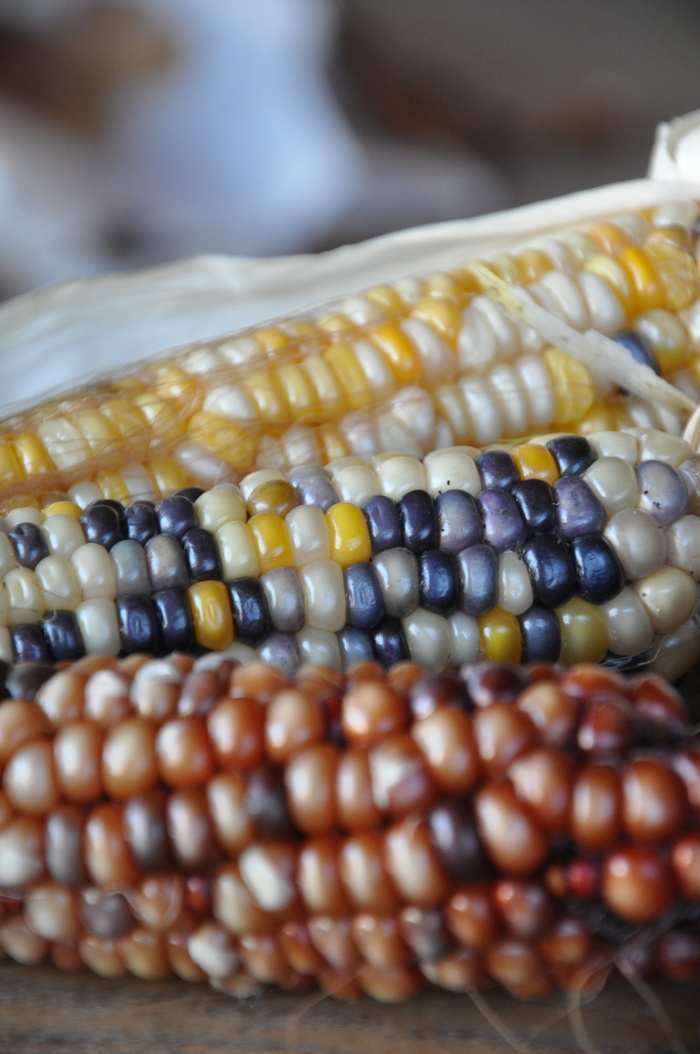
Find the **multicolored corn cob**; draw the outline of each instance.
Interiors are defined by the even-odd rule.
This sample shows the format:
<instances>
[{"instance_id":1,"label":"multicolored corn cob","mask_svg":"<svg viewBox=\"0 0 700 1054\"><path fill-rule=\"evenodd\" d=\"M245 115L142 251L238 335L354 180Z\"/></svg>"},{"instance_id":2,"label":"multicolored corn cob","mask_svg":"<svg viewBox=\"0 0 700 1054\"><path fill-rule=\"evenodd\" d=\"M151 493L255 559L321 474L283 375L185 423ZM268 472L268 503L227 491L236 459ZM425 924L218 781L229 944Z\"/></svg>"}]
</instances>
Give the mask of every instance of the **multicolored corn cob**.
<instances>
[{"instance_id":1,"label":"multicolored corn cob","mask_svg":"<svg viewBox=\"0 0 700 1054\"><path fill-rule=\"evenodd\" d=\"M668 379L696 403L700 395L700 287L694 248L695 203L620 216L454 269L372 289L305 316L285 319L230 338L188 348L166 361L150 362L131 374L103 380L6 420L0 429L0 482L5 508L36 494L64 491L78 480L94 480L101 496L121 501L155 500L187 485L212 485L261 467L287 470L299 464L323 463L348 455L371 456L386 450L418 456L452 444L482 445L505 438L564 428L586 433L634 425L680 432L679 409L611 391L603 370L593 372L500 308L487 294L483 269L526 291L530 300L578 331L591 330L614 338L637 360Z\"/></svg>"},{"instance_id":2,"label":"multicolored corn cob","mask_svg":"<svg viewBox=\"0 0 700 1054\"><path fill-rule=\"evenodd\" d=\"M164 977L171 972L243 996L270 982L296 992L314 984L343 999L364 992L387 1002L410 997L424 981L460 992L496 982L521 998L540 997L559 985L576 990L643 947L644 968L687 979L700 973L700 754L681 697L653 675L630 679L586 665L564 673L546 665L524 669L488 663L427 676L418 665L405 662L386 675L374 664L358 665L346 679L326 668L310 668L292 681L270 666L240 666L222 656L83 660L34 687L15 682L18 697L0 704L0 949L21 963L51 959L67 969L83 963L104 976Z\"/></svg>"},{"instance_id":3,"label":"multicolored corn cob","mask_svg":"<svg viewBox=\"0 0 700 1054\"><path fill-rule=\"evenodd\" d=\"M273 470L255 471L240 482L204 492L183 490L154 504L142 501L125 505L102 499L82 509L68 501L54 502L41 511L19 507L9 514L0 541L0 658L5 661L64 662L84 656L224 650L247 662L259 657L290 674L306 662L348 670L358 662L377 661L385 667L410 658L429 668L478 660L596 662L644 666L658 662L678 675L700 657L697 582L700 577L700 459L683 439L651 431L563 436L480 452L458 447L432 453L422 461L403 455L382 455L370 463L356 457L293 471L288 478Z\"/></svg>"}]
</instances>

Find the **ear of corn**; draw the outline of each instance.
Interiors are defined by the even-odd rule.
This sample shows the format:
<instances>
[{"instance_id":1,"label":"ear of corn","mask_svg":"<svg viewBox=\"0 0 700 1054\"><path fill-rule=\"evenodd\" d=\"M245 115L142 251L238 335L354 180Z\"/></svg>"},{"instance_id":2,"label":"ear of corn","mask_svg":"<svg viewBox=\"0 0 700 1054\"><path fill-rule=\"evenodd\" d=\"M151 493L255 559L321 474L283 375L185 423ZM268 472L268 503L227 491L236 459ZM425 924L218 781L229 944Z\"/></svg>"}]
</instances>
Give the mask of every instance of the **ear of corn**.
<instances>
[{"instance_id":1,"label":"ear of corn","mask_svg":"<svg viewBox=\"0 0 700 1054\"><path fill-rule=\"evenodd\" d=\"M34 964L48 957L67 970L84 965L107 977L163 978L171 973L245 998L269 983L297 993L315 984L340 999L366 994L389 1003L410 997L425 981L461 993L497 983L522 999L545 996L558 986L577 992L644 947L648 968L674 977L697 978L700 961L697 909L700 902L700 757L682 701L674 691L649 674L630 680L585 665L565 674L542 664L528 671L489 663L431 677L409 662L384 675L374 664L359 665L347 680L325 668L310 668L294 681L264 665L241 667L222 657L198 661L176 656L166 660L84 660L36 685L18 670L10 687L19 697L0 704L0 949L19 962Z\"/></svg>"},{"instance_id":2,"label":"ear of corn","mask_svg":"<svg viewBox=\"0 0 700 1054\"><path fill-rule=\"evenodd\" d=\"M421 456L436 448L456 444L483 445L506 437L564 428L584 432L635 425L680 432L679 411L610 390L604 374L578 362L490 300L483 264L474 264L365 291L319 311L199 346L6 420L0 432L0 483L6 506L35 493L63 492L83 480L83 492L121 500L156 499L179 487L238 478L258 465L283 469L353 455L368 457L385 450ZM499 254L485 262L488 272L527 292L529 302L573 329L617 337L633 357L651 366L696 402L699 394L697 332L698 277L691 228L672 222L663 210L657 215L634 213Z\"/></svg>"},{"instance_id":3,"label":"ear of corn","mask_svg":"<svg viewBox=\"0 0 700 1054\"><path fill-rule=\"evenodd\" d=\"M0 657L7 662L64 662L87 655L224 651L246 662L258 657L290 673L309 661L347 670L360 661L376 661L385 667L409 659L431 669L478 660L588 662L654 667L676 677L700 657L698 625L699 459L683 439L645 430L583 437L567 434L480 452L463 446L432 452L421 461L408 455L380 455L370 462L354 457L296 469L287 477L272 469L253 471L240 481L207 491L183 490L156 503L101 500L82 509L71 501L53 501L41 511L19 507L8 514L0 544Z\"/></svg>"}]
</instances>

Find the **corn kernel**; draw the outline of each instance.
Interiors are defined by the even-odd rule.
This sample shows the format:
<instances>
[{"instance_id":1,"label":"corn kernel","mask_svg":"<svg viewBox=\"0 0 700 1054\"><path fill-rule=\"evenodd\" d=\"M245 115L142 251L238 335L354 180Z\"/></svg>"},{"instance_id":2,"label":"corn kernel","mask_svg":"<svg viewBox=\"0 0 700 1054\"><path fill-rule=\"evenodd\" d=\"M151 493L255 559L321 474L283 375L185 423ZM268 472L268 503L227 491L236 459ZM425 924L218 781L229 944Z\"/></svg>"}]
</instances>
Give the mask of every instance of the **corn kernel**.
<instances>
[{"instance_id":1,"label":"corn kernel","mask_svg":"<svg viewBox=\"0 0 700 1054\"><path fill-rule=\"evenodd\" d=\"M234 635L233 619L227 591L223 582L215 581L204 581L191 584L188 588L188 598L193 620L196 641L203 648L219 651L228 647L233 643Z\"/></svg>"},{"instance_id":2,"label":"corn kernel","mask_svg":"<svg viewBox=\"0 0 700 1054\"><path fill-rule=\"evenodd\" d=\"M260 418L266 424L283 422L289 415L289 409L285 401L283 392L272 370L255 370L242 378L241 385Z\"/></svg>"},{"instance_id":3,"label":"corn kernel","mask_svg":"<svg viewBox=\"0 0 700 1054\"><path fill-rule=\"evenodd\" d=\"M432 328L449 343L454 347L461 327L461 311L455 299L432 297L418 303L410 310L410 315L424 322Z\"/></svg>"},{"instance_id":4,"label":"corn kernel","mask_svg":"<svg viewBox=\"0 0 700 1054\"><path fill-rule=\"evenodd\" d=\"M420 359L416 350L406 334L395 324L386 323L373 329L370 335L371 341L382 351L398 381L403 384L409 384L423 377Z\"/></svg>"},{"instance_id":5,"label":"corn kernel","mask_svg":"<svg viewBox=\"0 0 700 1054\"><path fill-rule=\"evenodd\" d=\"M119 473L105 471L97 474L96 481L105 498L119 502L125 505L129 504L132 498L124 481Z\"/></svg>"},{"instance_id":6,"label":"corn kernel","mask_svg":"<svg viewBox=\"0 0 700 1054\"><path fill-rule=\"evenodd\" d=\"M648 255L657 267L665 291L666 305L673 312L680 311L696 299L700 293L700 286L697 263L694 257L683 248L670 242L660 241L647 241L645 247Z\"/></svg>"},{"instance_id":7,"label":"corn kernel","mask_svg":"<svg viewBox=\"0 0 700 1054\"><path fill-rule=\"evenodd\" d=\"M597 606L578 597L574 597L555 611L560 622L562 644L559 662L566 666L570 666L580 663L600 663L608 649L608 633L604 615Z\"/></svg>"},{"instance_id":8,"label":"corn kernel","mask_svg":"<svg viewBox=\"0 0 700 1054\"><path fill-rule=\"evenodd\" d=\"M312 385L308 376L298 364L284 364L277 369L277 378L294 421L298 423L316 423L319 417L319 406L318 397Z\"/></svg>"},{"instance_id":9,"label":"corn kernel","mask_svg":"<svg viewBox=\"0 0 700 1054\"><path fill-rule=\"evenodd\" d=\"M609 221L601 221L586 228L586 232L599 244L604 253L615 256L631 244L629 237L622 227Z\"/></svg>"},{"instance_id":10,"label":"corn kernel","mask_svg":"<svg viewBox=\"0 0 700 1054\"><path fill-rule=\"evenodd\" d=\"M11 443L7 442L0 442L0 483L4 485L15 483L25 475Z\"/></svg>"},{"instance_id":11,"label":"corn kernel","mask_svg":"<svg viewBox=\"0 0 700 1054\"><path fill-rule=\"evenodd\" d=\"M589 271L601 277L617 297L628 319L634 316L638 310L638 301L634 285L631 276L618 260L606 255L598 254L587 259L583 265L583 270Z\"/></svg>"},{"instance_id":12,"label":"corn kernel","mask_svg":"<svg viewBox=\"0 0 700 1054\"><path fill-rule=\"evenodd\" d=\"M54 466L46 450L36 434L32 433L25 433L15 436L13 442L15 452L24 472L30 477L54 471Z\"/></svg>"},{"instance_id":13,"label":"corn kernel","mask_svg":"<svg viewBox=\"0 0 700 1054\"><path fill-rule=\"evenodd\" d=\"M148 472L154 483L157 493L162 496L186 487L188 482L187 477L183 469L174 459L166 457L154 457L147 464Z\"/></svg>"},{"instance_id":14,"label":"corn kernel","mask_svg":"<svg viewBox=\"0 0 700 1054\"><path fill-rule=\"evenodd\" d=\"M535 247L530 247L519 252L520 267L523 275L524 284L529 284L538 281L545 274L553 269L553 263L549 257L543 252Z\"/></svg>"},{"instance_id":15,"label":"corn kernel","mask_svg":"<svg viewBox=\"0 0 700 1054\"><path fill-rule=\"evenodd\" d=\"M533 443L527 443L518 445L511 449L511 454L517 465L522 479L539 479L544 480L551 485L559 478L559 474L556 463L552 454L544 445Z\"/></svg>"},{"instance_id":16,"label":"corn kernel","mask_svg":"<svg viewBox=\"0 0 700 1054\"><path fill-rule=\"evenodd\" d=\"M68 515L79 521L82 514L81 508L74 502L66 500L58 500L49 504L42 509L42 514L46 520L49 516L58 515Z\"/></svg>"},{"instance_id":17,"label":"corn kernel","mask_svg":"<svg viewBox=\"0 0 700 1054\"><path fill-rule=\"evenodd\" d=\"M638 310L642 311L666 307L666 298L661 276L651 256L642 249L635 246L630 246L622 251L617 258L629 275L637 295Z\"/></svg>"},{"instance_id":18,"label":"corn kernel","mask_svg":"<svg viewBox=\"0 0 700 1054\"><path fill-rule=\"evenodd\" d=\"M323 353L323 357L338 378L349 408L357 409L371 402L373 398L373 392L352 348L345 344L331 344Z\"/></svg>"},{"instance_id":19,"label":"corn kernel","mask_svg":"<svg viewBox=\"0 0 700 1054\"><path fill-rule=\"evenodd\" d=\"M273 513L261 513L253 516L249 519L248 524L258 556L259 565L261 574L274 568L294 566L290 540L284 520L280 516Z\"/></svg>"},{"instance_id":20,"label":"corn kernel","mask_svg":"<svg viewBox=\"0 0 700 1054\"><path fill-rule=\"evenodd\" d=\"M556 425L561 426L579 421L593 405L595 395L592 380L588 370L584 365L557 348L551 346L542 355L552 381L556 407Z\"/></svg>"},{"instance_id":21,"label":"corn kernel","mask_svg":"<svg viewBox=\"0 0 700 1054\"><path fill-rule=\"evenodd\" d=\"M480 643L483 658L490 661L517 664L521 660L522 640L520 626L516 616L500 608L496 607L478 620Z\"/></svg>"},{"instance_id":22,"label":"corn kernel","mask_svg":"<svg viewBox=\"0 0 700 1054\"><path fill-rule=\"evenodd\" d=\"M355 563L368 561L372 553L370 537L366 521L361 509L357 506L346 502L339 502L329 508L326 514L330 537L330 556L343 568Z\"/></svg>"}]
</instances>

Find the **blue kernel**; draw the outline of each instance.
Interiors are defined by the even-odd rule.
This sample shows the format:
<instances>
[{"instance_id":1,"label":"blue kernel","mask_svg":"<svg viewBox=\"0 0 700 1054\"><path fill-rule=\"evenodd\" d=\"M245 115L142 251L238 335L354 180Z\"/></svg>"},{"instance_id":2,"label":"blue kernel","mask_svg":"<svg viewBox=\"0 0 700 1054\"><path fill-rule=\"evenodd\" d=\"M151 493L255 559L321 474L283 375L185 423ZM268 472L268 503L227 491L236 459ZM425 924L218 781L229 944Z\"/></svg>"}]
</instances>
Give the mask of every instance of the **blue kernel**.
<instances>
[{"instance_id":1,"label":"blue kernel","mask_svg":"<svg viewBox=\"0 0 700 1054\"><path fill-rule=\"evenodd\" d=\"M584 535L603 532L606 522L606 512L604 506L582 478L576 476L567 476L559 479L554 485L553 493L557 508L558 530L561 538L568 540Z\"/></svg>"},{"instance_id":2,"label":"blue kernel","mask_svg":"<svg viewBox=\"0 0 700 1054\"><path fill-rule=\"evenodd\" d=\"M637 465L636 470L639 492L638 506L646 512L661 526L667 526L673 523L688 511L689 497L683 478L677 470L670 465L656 460L648 460Z\"/></svg>"},{"instance_id":3,"label":"blue kernel","mask_svg":"<svg viewBox=\"0 0 700 1054\"><path fill-rule=\"evenodd\" d=\"M400 499L398 506L403 528L403 543L406 547L419 554L437 546L438 540L438 527L436 509L431 495L426 490L415 490L409 492Z\"/></svg>"},{"instance_id":4,"label":"blue kernel","mask_svg":"<svg viewBox=\"0 0 700 1054\"><path fill-rule=\"evenodd\" d=\"M517 503L507 490L495 487L483 490L476 498L481 513L485 541L499 551L514 550L519 548L525 540L526 534L525 525Z\"/></svg>"},{"instance_id":5,"label":"blue kernel","mask_svg":"<svg viewBox=\"0 0 700 1054\"><path fill-rule=\"evenodd\" d=\"M226 584L231 603L236 639L247 645L258 646L272 630L272 623L264 590L258 578L241 577Z\"/></svg>"},{"instance_id":6,"label":"blue kernel","mask_svg":"<svg viewBox=\"0 0 700 1054\"><path fill-rule=\"evenodd\" d=\"M385 605L379 581L374 566L368 563L358 563L344 569L344 583L346 602L346 616L349 626L362 630L373 629L385 616Z\"/></svg>"},{"instance_id":7,"label":"blue kernel","mask_svg":"<svg viewBox=\"0 0 700 1054\"><path fill-rule=\"evenodd\" d=\"M523 557L530 576L536 600L547 607L556 607L562 605L574 595L577 583L575 566L568 546L559 539L550 535L539 535L527 540L523 548Z\"/></svg>"},{"instance_id":8,"label":"blue kernel","mask_svg":"<svg viewBox=\"0 0 700 1054\"><path fill-rule=\"evenodd\" d=\"M159 532L158 521L153 503L142 499L126 506L123 514L128 538L133 539L143 546L152 537Z\"/></svg>"},{"instance_id":9,"label":"blue kernel","mask_svg":"<svg viewBox=\"0 0 700 1054\"><path fill-rule=\"evenodd\" d=\"M399 662L410 659L410 654L401 622L396 619L388 618L371 633L376 660L385 668L389 668Z\"/></svg>"},{"instance_id":10,"label":"blue kernel","mask_svg":"<svg viewBox=\"0 0 700 1054\"><path fill-rule=\"evenodd\" d=\"M41 529L35 524L28 522L18 524L9 531L9 537L13 544L18 559L21 565L33 571L41 560L49 555L48 548Z\"/></svg>"},{"instance_id":11,"label":"blue kernel","mask_svg":"<svg viewBox=\"0 0 700 1054\"><path fill-rule=\"evenodd\" d=\"M532 605L530 609L519 617L522 642L522 652L521 659L522 663L539 662L557 662L561 651L561 629L559 621L555 613L547 608L537 605Z\"/></svg>"},{"instance_id":12,"label":"blue kernel","mask_svg":"<svg viewBox=\"0 0 700 1054\"><path fill-rule=\"evenodd\" d=\"M161 534L181 539L186 532L198 525L197 512L193 503L188 497L172 495L163 499L155 505L155 510Z\"/></svg>"},{"instance_id":13,"label":"blue kernel","mask_svg":"<svg viewBox=\"0 0 700 1054\"><path fill-rule=\"evenodd\" d=\"M661 375L659 364L648 341L638 332L631 330L623 330L614 335L612 339L632 357L635 361L652 369L657 375Z\"/></svg>"},{"instance_id":14,"label":"blue kernel","mask_svg":"<svg viewBox=\"0 0 700 1054\"><path fill-rule=\"evenodd\" d=\"M528 479L520 481L512 488L511 493L517 504L523 519L528 534L547 533L555 531L557 524L557 513L551 488L546 481L537 479Z\"/></svg>"},{"instance_id":15,"label":"blue kernel","mask_svg":"<svg viewBox=\"0 0 700 1054\"><path fill-rule=\"evenodd\" d=\"M152 598L147 595L131 595L117 599L116 606L122 649L127 654L135 653L156 654L161 652L156 611Z\"/></svg>"},{"instance_id":16,"label":"blue kernel","mask_svg":"<svg viewBox=\"0 0 700 1054\"><path fill-rule=\"evenodd\" d=\"M460 586L460 609L469 615L476 617L482 616L496 606L498 594L498 554L489 544L480 543L464 550L457 555L456 560Z\"/></svg>"},{"instance_id":17,"label":"blue kernel","mask_svg":"<svg viewBox=\"0 0 700 1054\"><path fill-rule=\"evenodd\" d=\"M450 553L436 548L421 555L419 559L419 604L430 611L440 614L448 614L455 609L459 594L459 581L454 559Z\"/></svg>"},{"instance_id":18,"label":"blue kernel","mask_svg":"<svg viewBox=\"0 0 700 1054\"><path fill-rule=\"evenodd\" d=\"M85 655L85 650L76 614L71 610L60 609L47 612L42 619L41 626L52 656L55 662L74 661Z\"/></svg>"},{"instance_id":19,"label":"blue kernel","mask_svg":"<svg viewBox=\"0 0 700 1054\"><path fill-rule=\"evenodd\" d=\"M357 664L367 662L373 662L375 657L370 634L358 628L350 626L344 626L336 635L339 644L343 671L347 671Z\"/></svg>"},{"instance_id":20,"label":"blue kernel","mask_svg":"<svg viewBox=\"0 0 700 1054\"><path fill-rule=\"evenodd\" d=\"M516 463L510 454L505 451L486 451L474 459L481 477L483 488L492 488L496 487L508 489L520 479L520 475Z\"/></svg>"},{"instance_id":21,"label":"blue kernel","mask_svg":"<svg viewBox=\"0 0 700 1054\"><path fill-rule=\"evenodd\" d=\"M583 599L595 604L602 604L616 596L625 585L625 575L616 555L605 539L598 535L589 535L574 539L571 544L571 549L578 579L578 592Z\"/></svg>"},{"instance_id":22,"label":"blue kernel","mask_svg":"<svg viewBox=\"0 0 700 1054\"><path fill-rule=\"evenodd\" d=\"M191 612L186 591L182 588L170 588L154 592L152 597L160 629L161 636L165 652L169 653L174 651L189 652L194 651L195 641L194 630Z\"/></svg>"},{"instance_id":23,"label":"blue kernel","mask_svg":"<svg viewBox=\"0 0 700 1054\"><path fill-rule=\"evenodd\" d=\"M104 500L95 502L86 507L80 517L80 521L87 542L94 542L108 549L124 538L124 511L122 507L115 508L116 503L109 503Z\"/></svg>"},{"instance_id":24,"label":"blue kernel","mask_svg":"<svg viewBox=\"0 0 700 1054\"><path fill-rule=\"evenodd\" d=\"M288 478L290 483L295 487L300 500L304 504L318 506L324 512L333 505L337 503L340 499L327 471L320 466L298 466L290 471Z\"/></svg>"},{"instance_id":25,"label":"blue kernel","mask_svg":"<svg viewBox=\"0 0 700 1054\"><path fill-rule=\"evenodd\" d=\"M436 500L436 506L438 521L438 543L440 548L455 554L466 548L476 544L482 540L482 515L475 498L467 492L458 490L449 490L440 494Z\"/></svg>"},{"instance_id":26,"label":"blue kernel","mask_svg":"<svg viewBox=\"0 0 700 1054\"><path fill-rule=\"evenodd\" d=\"M296 672L301 662L298 643L295 634L273 631L258 648L258 656L262 662L279 668L285 675L289 676Z\"/></svg>"},{"instance_id":27,"label":"blue kernel","mask_svg":"<svg viewBox=\"0 0 700 1054\"><path fill-rule=\"evenodd\" d=\"M145 546L145 553L151 587L154 591L159 591L172 588L186 588L190 583L190 578L181 544L178 539L172 536L160 534L149 539Z\"/></svg>"},{"instance_id":28,"label":"blue kernel","mask_svg":"<svg viewBox=\"0 0 700 1054\"><path fill-rule=\"evenodd\" d=\"M182 538L182 545L190 576L193 581L216 580L220 582L223 578L223 573L218 546L215 537L208 529L196 527L188 531Z\"/></svg>"},{"instance_id":29,"label":"blue kernel","mask_svg":"<svg viewBox=\"0 0 700 1054\"><path fill-rule=\"evenodd\" d=\"M48 643L39 624L21 624L10 628L10 633L14 662L50 662L52 658Z\"/></svg>"},{"instance_id":30,"label":"blue kernel","mask_svg":"<svg viewBox=\"0 0 700 1054\"><path fill-rule=\"evenodd\" d=\"M378 495L369 499L361 508L366 519L373 553L376 553L403 545L403 528L397 504L385 495Z\"/></svg>"},{"instance_id":31,"label":"blue kernel","mask_svg":"<svg viewBox=\"0 0 700 1054\"><path fill-rule=\"evenodd\" d=\"M585 437L572 435L558 437L549 441L546 445L554 458L561 476L576 475L581 475L597 458L595 450Z\"/></svg>"}]
</instances>

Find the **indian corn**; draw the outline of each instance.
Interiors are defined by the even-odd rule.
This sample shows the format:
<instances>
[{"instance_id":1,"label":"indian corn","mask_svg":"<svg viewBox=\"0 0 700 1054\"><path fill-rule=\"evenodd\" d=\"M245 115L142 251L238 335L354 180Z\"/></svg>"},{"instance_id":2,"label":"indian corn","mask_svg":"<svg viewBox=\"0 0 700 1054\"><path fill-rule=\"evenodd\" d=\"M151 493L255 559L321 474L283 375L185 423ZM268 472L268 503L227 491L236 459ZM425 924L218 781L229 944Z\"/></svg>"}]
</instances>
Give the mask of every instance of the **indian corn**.
<instances>
[{"instance_id":1,"label":"indian corn","mask_svg":"<svg viewBox=\"0 0 700 1054\"><path fill-rule=\"evenodd\" d=\"M180 352L6 419L0 430L0 478L6 507L41 492L64 491L79 480L92 480L102 496L122 501L158 498L181 487L238 478L255 467L281 468L391 450L422 456L435 448L459 444L483 445L500 439L565 428L585 432L635 425L680 432L679 410L610 390L603 371L594 372L506 313L486 294L481 266L527 292L530 300L579 331L593 330L616 339L635 359L664 376L696 402L700 391L698 274L692 225L696 208L684 211L688 224L678 223L678 210L628 214L570 231L453 270L373 288L305 316L293 317Z\"/></svg>"},{"instance_id":2,"label":"indian corn","mask_svg":"<svg viewBox=\"0 0 700 1054\"><path fill-rule=\"evenodd\" d=\"M247 996L270 982L296 992L315 984L341 999L364 993L388 1002L410 997L425 981L455 991L472 991L495 982L521 998L539 997L560 986L579 992L626 959L676 978L697 977L700 967L700 756L681 698L658 678L647 674L630 679L585 665L564 673L544 664L527 669L486 663L432 676L408 662L385 674L374 664L360 664L346 677L312 666L294 680L265 665L241 666L224 657L149 659L84 659L32 688L18 667L14 674L15 697L0 706L0 948L19 962L36 963L48 957L67 970L84 964L104 976L206 980L232 995Z\"/></svg>"}]
</instances>

